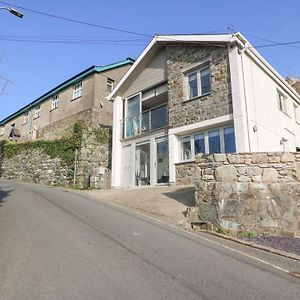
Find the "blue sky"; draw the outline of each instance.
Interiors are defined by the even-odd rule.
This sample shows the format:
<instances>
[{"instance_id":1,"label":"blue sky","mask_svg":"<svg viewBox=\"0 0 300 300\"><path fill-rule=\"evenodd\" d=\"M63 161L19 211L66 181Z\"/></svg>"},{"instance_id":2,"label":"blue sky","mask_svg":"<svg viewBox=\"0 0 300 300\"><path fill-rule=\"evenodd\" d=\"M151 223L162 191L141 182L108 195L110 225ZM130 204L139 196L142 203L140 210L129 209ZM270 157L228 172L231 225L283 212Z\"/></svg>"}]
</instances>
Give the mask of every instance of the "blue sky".
<instances>
[{"instance_id":1,"label":"blue sky","mask_svg":"<svg viewBox=\"0 0 300 300\"><path fill-rule=\"evenodd\" d=\"M18 8L24 15L23 19L17 18L4 10L0 10L0 64L1 88L5 82L9 82L0 98L0 120L4 118L59 84L92 65L100 65L112 63L129 57L136 58L146 46L151 38L141 35L127 34L69 22L31 12ZM16 0L10 1L0 1L0 6L9 6L5 2L9 3L12 7L18 6L55 15L110 27L152 35L158 33L162 34L181 33L212 33L230 32L229 27L244 34L253 45L263 45L271 43L263 39L281 42L300 41L300 0L288 0L284 1L274 0L256 1L231 0L223 1L219 0L211 1L192 0L186 1L179 0L125 1L118 0L110 1L86 0L62 0L42 1L34 0L20 1ZM265 47L257 50L284 76L300 76L300 43L292 46Z\"/></svg>"}]
</instances>

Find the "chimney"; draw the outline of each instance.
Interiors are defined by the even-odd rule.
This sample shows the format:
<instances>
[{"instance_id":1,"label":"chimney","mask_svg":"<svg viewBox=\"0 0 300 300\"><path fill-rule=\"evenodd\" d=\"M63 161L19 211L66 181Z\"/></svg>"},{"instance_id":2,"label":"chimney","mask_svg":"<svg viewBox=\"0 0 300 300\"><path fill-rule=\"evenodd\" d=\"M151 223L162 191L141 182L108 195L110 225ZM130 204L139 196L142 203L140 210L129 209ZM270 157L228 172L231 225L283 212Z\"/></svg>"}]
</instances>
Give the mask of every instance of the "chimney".
<instances>
[{"instance_id":1,"label":"chimney","mask_svg":"<svg viewBox=\"0 0 300 300\"><path fill-rule=\"evenodd\" d=\"M295 89L298 94L300 94L300 80L299 78L287 77L286 79L287 83L288 83Z\"/></svg>"}]
</instances>

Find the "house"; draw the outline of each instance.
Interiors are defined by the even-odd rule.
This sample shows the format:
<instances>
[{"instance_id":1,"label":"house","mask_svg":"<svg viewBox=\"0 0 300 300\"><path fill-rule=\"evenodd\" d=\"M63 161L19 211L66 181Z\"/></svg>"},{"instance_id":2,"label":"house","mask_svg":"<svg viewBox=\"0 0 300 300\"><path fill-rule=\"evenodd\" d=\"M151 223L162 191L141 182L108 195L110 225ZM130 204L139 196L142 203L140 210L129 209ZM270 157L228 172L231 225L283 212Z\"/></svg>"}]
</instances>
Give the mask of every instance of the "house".
<instances>
[{"instance_id":1,"label":"house","mask_svg":"<svg viewBox=\"0 0 300 300\"><path fill-rule=\"evenodd\" d=\"M76 121L81 120L91 126L112 126L112 103L106 100L105 98L119 81L134 62L130 57L126 59L112 64L101 66L93 66L83 71L57 86L11 115L7 117L0 122L0 140L10 139L15 141L19 140L22 141L40 139L53 139L61 137Z\"/></svg>"},{"instance_id":2,"label":"house","mask_svg":"<svg viewBox=\"0 0 300 300\"><path fill-rule=\"evenodd\" d=\"M112 165L112 187L127 187L170 184L191 184L191 174L195 171L194 166L195 156L200 153L220 153L276 151L300 151L300 96L296 91L251 45L240 33L234 34L202 35L156 35L108 97L113 103L113 142Z\"/></svg>"}]
</instances>

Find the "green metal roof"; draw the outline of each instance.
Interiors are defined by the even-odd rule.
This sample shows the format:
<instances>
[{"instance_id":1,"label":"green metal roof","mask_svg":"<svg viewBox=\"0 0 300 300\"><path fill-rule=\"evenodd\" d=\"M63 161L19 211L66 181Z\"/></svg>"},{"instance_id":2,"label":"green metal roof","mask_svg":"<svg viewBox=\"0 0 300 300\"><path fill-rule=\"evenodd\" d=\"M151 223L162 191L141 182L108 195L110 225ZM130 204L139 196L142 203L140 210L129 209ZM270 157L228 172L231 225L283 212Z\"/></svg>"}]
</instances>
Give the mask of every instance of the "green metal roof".
<instances>
[{"instance_id":1,"label":"green metal roof","mask_svg":"<svg viewBox=\"0 0 300 300\"><path fill-rule=\"evenodd\" d=\"M88 76L94 73L99 73L123 66L129 64L133 64L134 60L130 58L112 64L101 66L92 66L76 75L62 83L57 86L41 96L14 113L4 119L0 121L0 126L4 126L7 122L24 113L33 107L39 105L50 97L53 96L68 87L73 85L82 80Z\"/></svg>"}]
</instances>

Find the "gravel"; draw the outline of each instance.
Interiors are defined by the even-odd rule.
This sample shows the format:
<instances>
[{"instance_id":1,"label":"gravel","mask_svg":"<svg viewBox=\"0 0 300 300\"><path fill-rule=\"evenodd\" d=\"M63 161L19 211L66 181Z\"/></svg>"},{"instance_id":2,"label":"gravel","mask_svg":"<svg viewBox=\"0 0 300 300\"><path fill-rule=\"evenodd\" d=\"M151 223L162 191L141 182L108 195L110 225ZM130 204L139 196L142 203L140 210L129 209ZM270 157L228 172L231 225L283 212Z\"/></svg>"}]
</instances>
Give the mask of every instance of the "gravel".
<instances>
[{"instance_id":1,"label":"gravel","mask_svg":"<svg viewBox=\"0 0 300 300\"><path fill-rule=\"evenodd\" d=\"M250 238L244 238L242 239L251 242L269 247L276 249L281 250L298 255L300 255L300 238L287 237L273 236L256 236L258 237Z\"/></svg>"}]
</instances>

